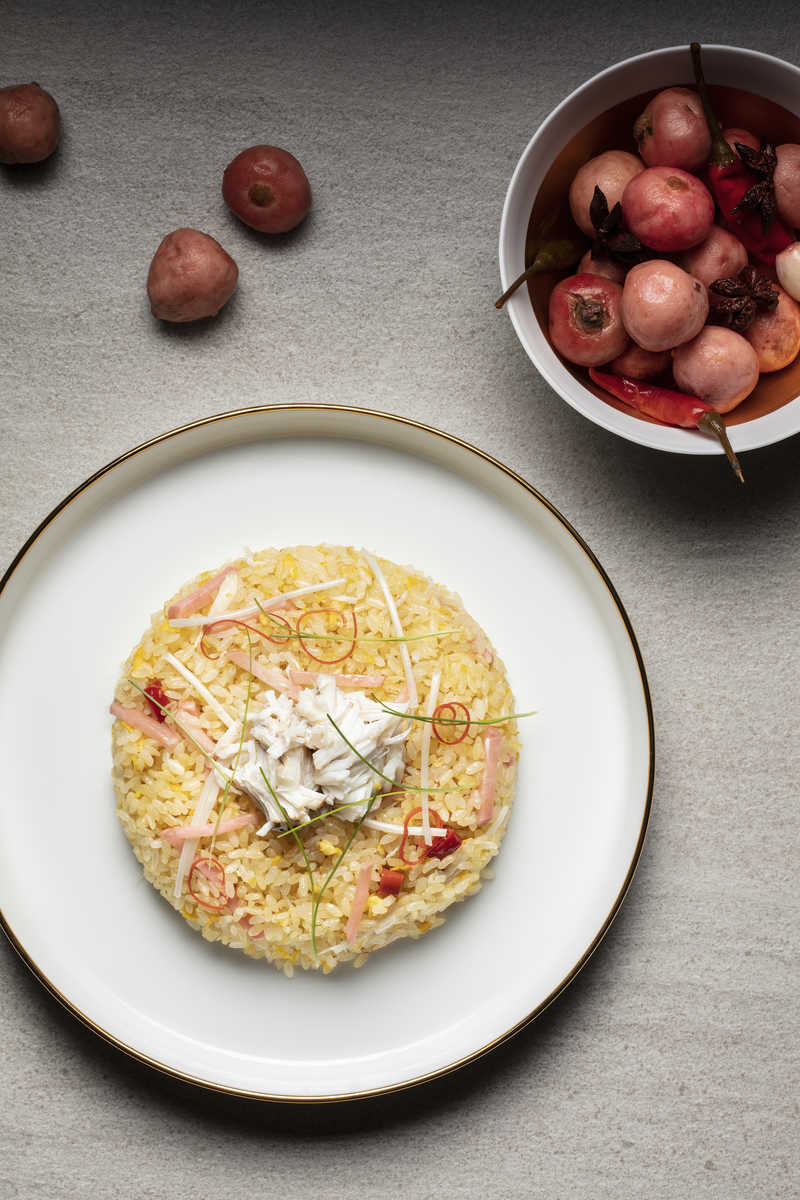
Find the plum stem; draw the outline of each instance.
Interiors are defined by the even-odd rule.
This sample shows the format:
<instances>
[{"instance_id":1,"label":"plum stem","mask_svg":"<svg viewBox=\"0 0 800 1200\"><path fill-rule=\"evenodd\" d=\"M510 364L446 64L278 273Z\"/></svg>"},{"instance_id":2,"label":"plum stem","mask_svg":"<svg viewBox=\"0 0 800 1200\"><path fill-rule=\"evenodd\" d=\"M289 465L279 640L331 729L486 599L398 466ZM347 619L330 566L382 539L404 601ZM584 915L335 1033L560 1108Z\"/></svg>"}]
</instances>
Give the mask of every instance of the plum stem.
<instances>
[{"instance_id":1,"label":"plum stem","mask_svg":"<svg viewBox=\"0 0 800 1200\"><path fill-rule=\"evenodd\" d=\"M274 193L268 185L262 182L258 182L251 185L248 192L248 196L251 202L260 207L268 207L275 199Z\"/></svg>"}]
</instances>

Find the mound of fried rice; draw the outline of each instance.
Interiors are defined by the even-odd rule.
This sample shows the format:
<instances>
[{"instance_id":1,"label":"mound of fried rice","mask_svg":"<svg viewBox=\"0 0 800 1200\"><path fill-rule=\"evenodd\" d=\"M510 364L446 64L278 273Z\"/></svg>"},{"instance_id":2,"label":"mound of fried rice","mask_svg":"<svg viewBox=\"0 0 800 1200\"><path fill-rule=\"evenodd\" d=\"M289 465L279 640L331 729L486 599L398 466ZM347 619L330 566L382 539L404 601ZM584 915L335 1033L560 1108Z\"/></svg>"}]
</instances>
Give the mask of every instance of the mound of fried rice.
<instances>
[{"instance_id":1,"label":"mound of fried rice","mask_svg":"<svg viewBox=\"0 0 800 1200\"><path fill-rule=\"evenodd\" d=\"M478 824L487 727L472 725L465 740L451 745L430 737L430 787L460 789L431 795L430 806L463 840L452 854L409 866L397 855L402 835L361 827L319 902L315 928L318 956L312 950L312 904L356 824L334 815L316 821L299 832L313 873L314 895L301 851L293 836L256 835L257 823L215 836L212 854L224 866L229 902L223 912L209 911L195 900L184 879L181 896L175 896L179 851L160 835L166 828L189 825L210 766L204 754L186 737L169 749L118 718L113 725L113 778L120 820L149 883L207 940L221 942L252 957L267 959L290 976L295 966L329 971L349 959L360 967L374 951L404 937L415 938L441 924L447 907L479 890L489 862L497 853L508 821L518 757L517 731L513 720L494 727L502 731L496 789L490 817ZM460 701L476 721L513 713L513 699L503 666L487 638L456 595L411 569L379 558L406 637L442 630L456 630L443 636L407 642L423 714L434 671L441 671L440 701ZM262 550L234 562L240 584L230 610L243 607L255 596L264 598L343 576L347 582L337 591L301 597L281 611L293 624L302 612L330 608L357 616L359 639L392 638L394 631L384 595L363 553L352 548L322 545ZM246 701L255 709L266 686L221 654L207 658L198 628L174 628L164 606L124 664L114 699L128 708L148 709L140 689L158 679L171 702L198 699L187 682L164 658L169 651L187 666L229 713L241 718ZM255 637L251 652L259 664L319 672L378 673L386 677L374 694L389 705L403 695L406 681L398 642L356 641L346 661L326 667L310 659L298 638L280 645ZM399 827L420 801L418 791L385 798L369 815ZM211 820L223 820L249 813L264 819L253 801L233 787L221 794ZM412 720L402 784L419 787L424 722ZM374 863L366 906L353 939L345 934L361 866ZM212 643L215 648L248 650L247 631L233 626ZM226 729L213 710L199 700L202 728L216 742ZM399 894L377 895L381 868L404 873ZM188 595L215 573L210 571L187 583L173 599ZM404 855L416 860L423 842L409 837ZM211 838L200 840L198 854L210 849Z\"/></svg>"}]
</instances>

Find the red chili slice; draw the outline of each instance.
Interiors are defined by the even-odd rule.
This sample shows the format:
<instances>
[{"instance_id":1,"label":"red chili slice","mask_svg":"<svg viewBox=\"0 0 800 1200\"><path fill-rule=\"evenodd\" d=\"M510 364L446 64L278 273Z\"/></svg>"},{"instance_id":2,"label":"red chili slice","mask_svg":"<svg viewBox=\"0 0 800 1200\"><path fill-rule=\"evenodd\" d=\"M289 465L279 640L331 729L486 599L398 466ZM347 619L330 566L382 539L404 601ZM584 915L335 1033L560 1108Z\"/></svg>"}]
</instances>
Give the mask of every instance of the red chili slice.
<instances>
[{"instance_id":1,"label":"red chili slice","mask_svg":"<svg viewBox=\"0 0 800 1200\"><path fill-rule=\"evenodd\" d=\"M417 860L410 860L405 857L404 850L409 834L409 825L414 816L422 813L422 807L416 807L409 812L404 821L404 832L397 852L398 856L405 864L410 866L417 865L424 860L426 856L424 848ZM429 820L434 820L439 828L443 827L444 823L438 812L429 808Z\"/></svg>"},{"instance_id":2,"label":"red chili slice","mask_svg":"<svg viewBox=\"0 0 800 1200\"><path fill-rule=\"evenodd\" d=\"M326 665L330 665L344 661L352 654L358 630L355 612L351 609L350 616L353 627L353 639L346 651L338 657L326 659L314 654L309 648L308 641L313 639L313 635L309 637L301 637L300 641L303 649L314 661ZM338 610L330 609L319 609L305 612L297 619L297 629L299 633L304 622L312 616L331 614L339 618L339 622L342 626L346 621L345 615Z\"/></svg>"},{"instance_id":3,"label":"red chili slice","mask_svg":"<svg viewBox=\"0 0 800 1200\"><path fill-rule=\"evenodd\" d=\"M242 620L221 618L217 621L211 623L204 627L200 642L200 648L205 657L213 661L220 657L219 653L211 654L206 645L206 638L222 631L226 628L236 626L246 629L260 637L264 638L273 644L282 645L296 635L290 623L283 617L275 616L274 619L284 624L287 630L287 634L272 635Z\"/></svg>"},{"instance_id":4,"label":"red chili slice","mask_svg":"<svg viewBox=\"0 0 800 1200\"><path fill-rule=\"evenodd\" d=\"M441 743L448 745L456 745L463 741L469 733L471 716L467 707L461 702L453 701L440 704L434 711L433 715L432 728L434 734ZM458 719L458 708L463 711L466 722L459 736L449 739L442 736L436 724L436 717L447 717L447 709L451 715L450 719ZM446 728L457 729L453 725Z\"/></svg>"},{"instance_id":5,"label":"red chili slice","mask_svg":"<svg viewBox=\"0 0 800 1200\"><path fill-rule=\"evenodd\" d=\"M162 684L159 679L153 679L148 684L144 690L149 706L157 720L163 723L167 714L162 710L170 704L170 699L165 692Z\"/></svg>"},{"instance_id":6,"label":"red chili slice","mask_svg":"<svg viewBox=\"0 0 800 1200\"><path fill-rule=\"evenodd\" d=\"M217 858L210 855L201 855L194 859L190 869L187 882L188 891L197 904L211 912L221 912L229 906L229 900L225 892L226 873L224 868ZM192 884L193 877L201 863L210 863L219 875L219 886L214 881L208 880L212 887L217 886L223 902L216 905L198 895L194 890Z\"/></svg>"}]
</instances>

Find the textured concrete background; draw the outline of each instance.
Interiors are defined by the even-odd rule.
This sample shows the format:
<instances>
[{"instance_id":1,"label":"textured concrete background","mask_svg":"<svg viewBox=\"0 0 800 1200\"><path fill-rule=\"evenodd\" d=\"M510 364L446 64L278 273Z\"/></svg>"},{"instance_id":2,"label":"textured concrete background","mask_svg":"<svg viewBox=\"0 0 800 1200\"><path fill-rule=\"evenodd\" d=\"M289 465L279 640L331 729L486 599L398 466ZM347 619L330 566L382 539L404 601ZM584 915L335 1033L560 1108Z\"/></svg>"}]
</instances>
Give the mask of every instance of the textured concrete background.
<instances>
[{"instance_id":1,"label":"textured concrete background","mask_svg":"<svg viewBox=\"0 0 800 1200\"><path fill-rule=\"evenodd\" d=\"M659 753L655 804L647 846L628 900L600 951L561 1001L512 1043L452 1078L378 1102L307 1110L228 1101L166 1080L115 1053L66 1015L0 941L0 1197L130 1196L434 1197L790 1197L800 1185L793 1157L797 1110L797 614L800 439L743 457L748 487L738 489L724 461L663 456L599 431L561 402L533 372L505 316L495 312L497 231L505 188L518 155L545 114L583 79L626 55L694 38L748 45L798 62L800 45L790 2L654 6L499 2L432 4L133 2L121 6L9 0L0 7L0 84L36 79L56 94L65 117L63 148L44 169L0 171L0 385L2 405L0 554L5 562L57 500L99 466L139 441L194 418L247 403L315 400L372 406L426 420L471 439L530 479L580 529L616 582L640 638L653 692ZM188 223L217 236L240 264L239 294L214 324L167 329L151 320L143 290L149 259L163 234ZM234 152L256 141L275 141L299 155L315 188L314 213L297 233L268 245L229 216L218 193L222 169Z\"/></svg>"}]
</instances>

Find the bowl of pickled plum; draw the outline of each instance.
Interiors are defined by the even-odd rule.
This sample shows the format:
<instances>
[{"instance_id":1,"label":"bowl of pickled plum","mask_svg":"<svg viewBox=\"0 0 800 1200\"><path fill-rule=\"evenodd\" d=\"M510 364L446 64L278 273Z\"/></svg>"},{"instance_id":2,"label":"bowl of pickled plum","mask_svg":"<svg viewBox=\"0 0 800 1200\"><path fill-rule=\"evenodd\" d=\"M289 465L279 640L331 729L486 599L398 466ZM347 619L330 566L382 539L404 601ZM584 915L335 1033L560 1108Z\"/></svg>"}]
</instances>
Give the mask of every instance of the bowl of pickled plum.
<instances>
[{"instance_id":1,"label":"bowl of pickled plum","mask_svg":"<svg viewBox=\"0 0 800 1200\"><path fill-rule=\"evenodd\" d=\"M626 60L600 73L566 98L543 123L523 153L507 191L500 231L501 300L527 353L545 380L572 406L599 425L630 440L659 449L690 454L727 453L738 474L735 452L767 445L800 431L800 70L789 63L743 48L695 45L658 50Z\"/></svg>"}]
</instances>

